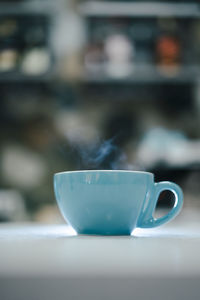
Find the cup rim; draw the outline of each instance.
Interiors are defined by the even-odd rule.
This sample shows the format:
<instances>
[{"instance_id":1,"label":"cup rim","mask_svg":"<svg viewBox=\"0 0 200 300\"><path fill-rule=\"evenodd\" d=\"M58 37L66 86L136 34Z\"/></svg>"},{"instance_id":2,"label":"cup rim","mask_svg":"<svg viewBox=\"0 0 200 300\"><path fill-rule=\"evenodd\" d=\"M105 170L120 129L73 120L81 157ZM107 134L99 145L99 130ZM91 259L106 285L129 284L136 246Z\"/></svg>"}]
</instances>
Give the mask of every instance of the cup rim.
<instances>
[{"instance_id":1,"label":"cup rim","mask_svg":"<svg viewBox=\"0 0 200 300\"><path fill-rule=\"evenodd\" d=\"M146 171L140 171L124 170L108 170L104 169L106 170L82 170L66 171L58 172L54 174L54 176L63 174L67 174L82 173L90 172L95 173L95 172L116 173L129 173L144 174L154 176L154 174L150 172Z\"/></svg>"}]
</instances>

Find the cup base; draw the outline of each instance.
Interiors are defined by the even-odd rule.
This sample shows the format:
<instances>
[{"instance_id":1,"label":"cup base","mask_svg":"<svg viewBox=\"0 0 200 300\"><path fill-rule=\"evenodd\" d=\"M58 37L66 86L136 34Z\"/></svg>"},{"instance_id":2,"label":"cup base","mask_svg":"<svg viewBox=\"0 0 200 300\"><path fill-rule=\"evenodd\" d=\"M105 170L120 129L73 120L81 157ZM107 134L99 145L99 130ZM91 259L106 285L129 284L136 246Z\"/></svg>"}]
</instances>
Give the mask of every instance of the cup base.
<instances>
[{"instance_id":1,"label":"cup base","mask_svg":"<svg viewBox=\"0 0 200 300\"><path fill-rule=\"evenodd\" d=\"M98 236L130 236L132 232L132 231L127 230L121 231L122 230L118 231L111 231L95 230L80 230L82 231L77 231L77 233L81 235Z\"/></svg>"}]
</instances>

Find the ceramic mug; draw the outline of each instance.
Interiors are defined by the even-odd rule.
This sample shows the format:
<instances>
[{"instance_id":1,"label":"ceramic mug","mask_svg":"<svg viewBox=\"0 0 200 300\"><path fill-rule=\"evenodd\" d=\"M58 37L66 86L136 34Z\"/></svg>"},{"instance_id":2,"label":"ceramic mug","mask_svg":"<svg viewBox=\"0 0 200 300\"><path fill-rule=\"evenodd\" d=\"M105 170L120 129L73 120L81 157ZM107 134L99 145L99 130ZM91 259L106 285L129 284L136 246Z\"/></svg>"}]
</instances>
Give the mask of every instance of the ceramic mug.
<instances>
[{"instance_id":1,"label":"ceramic mug","mask_svg":"<svg viewBox=\"0 0 200 300\"><path fill-rule=\"evenodd\" d=\"M148 172L113 170L93 170L91 171L74 171L58 173L54 175L54 189L58 205L62 214L66 220L75 230L78 234L115 235L130 235L135 228L150 228L158 226L167 222L173 218L180 212L183 202L183 194L181 188L173 182L163 182L155 183L153 174ZM153 216L160 193L167 190L170 191L175 195L175 200L173 208L163 217L156 219Z\"/></svg>"}]
</instances>

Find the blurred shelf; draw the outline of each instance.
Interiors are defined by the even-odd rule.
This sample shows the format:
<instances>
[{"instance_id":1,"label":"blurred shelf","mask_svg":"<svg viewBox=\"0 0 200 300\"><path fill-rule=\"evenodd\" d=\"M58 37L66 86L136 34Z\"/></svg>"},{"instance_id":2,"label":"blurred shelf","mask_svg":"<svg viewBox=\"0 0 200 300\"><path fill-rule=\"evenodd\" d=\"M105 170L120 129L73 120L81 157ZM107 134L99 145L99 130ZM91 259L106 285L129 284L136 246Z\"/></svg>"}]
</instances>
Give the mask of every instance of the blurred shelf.
<instances>
[{"instance_id":1,"label":"blurred shelf","mask_svg":"<svg viewBox=\"0 0 200 300\"><path fill-rule=\"evenodd\" d=\"M171 3L165 2L161 3L155 2L143 2L139 3L131 2L111 2L89 1L80 5L80 12L85 16L91 17L112 16L121 16L125 17L125 16L129 17L133 16L134 17L174 17L195 18L200 17L200 4L188 2L189 3Z\"/></svg>"},{"instance_id":2,"label":"blurred shelf","mask_svg":"<svg viewBox=\"0 0 200 300\"><path fill-rule=\"evenodd\" d=\"M151 133L145 138L141 144L138 149L138 158L139 164L147 168L153 169L174 170L172 169L181 170L200 170L200 140L189 140L182 136L181 138L175 135L175 131L169 133L168 138L162 130L156 138L156 131L151 131ZM163 138L160 137L162 133Z\"/></svg>"},{"instance_id":3,"label":"blurred shelf","mask_svg":"<svg viewBox=\"0 0 200 300\"><path fill-rule=\"evenodd\" d=\"M85 71L82 77L82 82L88 84L92 84L97 83L101 84L110 83L161 83L192 83L200 79L200 69L196 66L192 65L183 67L181 67L174 72L173 72L168 69L168 72L161 71L156 67L152 65L142 65L133 67L133 72L126 76L117 77L109 75L106 71L105 66L99 66L99 71L94 73Z\"/></svg>"},{"instance_id":4,"label":"blurred shelf","mask_svg":"<svg viewBox=\"0 0 200 300\"><path fill-rule=\"evenodd\" d=\"M54 73L53 71L49 71L43 74L39 75L27 75L16 71L14 72L0 72L0 83L15 82L47 82L53 79L54 77Z\"/></svg>"},{"instance_id":5,"label":"blurred shelf","mask_svg":"<svg viewBox=\"0 0 200 300\"><path fill-rule=\"evenodd\" d=\"M49 15L58 10L58 7L57 2L42 0L44 1L31 0L30 1L12 2L7 3L6 1L4 2L0 2L0 16L5 15L22 15L26 14L31 15L35 15L42 14Z\"/></svg>"},{"instance_id":6,"label":"blurred shelf","mask_svg":"<svg viewBox=\"0 0 200 300\"><path fill-rule=\"evenodd\" d=\"M190 164L185 164L179 165L181 164L169 164L171 165L165 164L157 164L150 166L146 167L146 169L153 171L165 172L165 171L169 172L167 171L200 171L200 162L196 162L198 163Z\"/></svg>"}]
</instances>

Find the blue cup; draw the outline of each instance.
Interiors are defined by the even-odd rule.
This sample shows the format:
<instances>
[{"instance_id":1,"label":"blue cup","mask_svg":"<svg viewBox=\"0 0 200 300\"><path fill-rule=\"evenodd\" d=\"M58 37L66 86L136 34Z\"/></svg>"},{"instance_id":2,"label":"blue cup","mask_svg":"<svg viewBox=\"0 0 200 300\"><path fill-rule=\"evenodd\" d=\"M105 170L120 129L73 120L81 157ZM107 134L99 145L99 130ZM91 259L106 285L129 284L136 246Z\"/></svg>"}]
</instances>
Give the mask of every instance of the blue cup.
<instances>
[{"instance_id":1,"label":"blue cup","mask_svg":"<svg viewBox=\"0 0 200 300\"><path fill-rule=\"evenodd\" d=\"M130 235L135 228L150 228L159 226L169 221L179 213L182 207L183 201L183 194L181 188L173 182L164 182L154 183L154 174L146 172L113 170L93 170L91 171L78 171L62 172L54 175L54 188L57 202L61 212L65 219L75 230L78 234L107 235ZM160 193L166 190L171 191L175 196L175 200L173 208L163 217L156 219L153 216Z\"/></svg>"}]
</instances>

